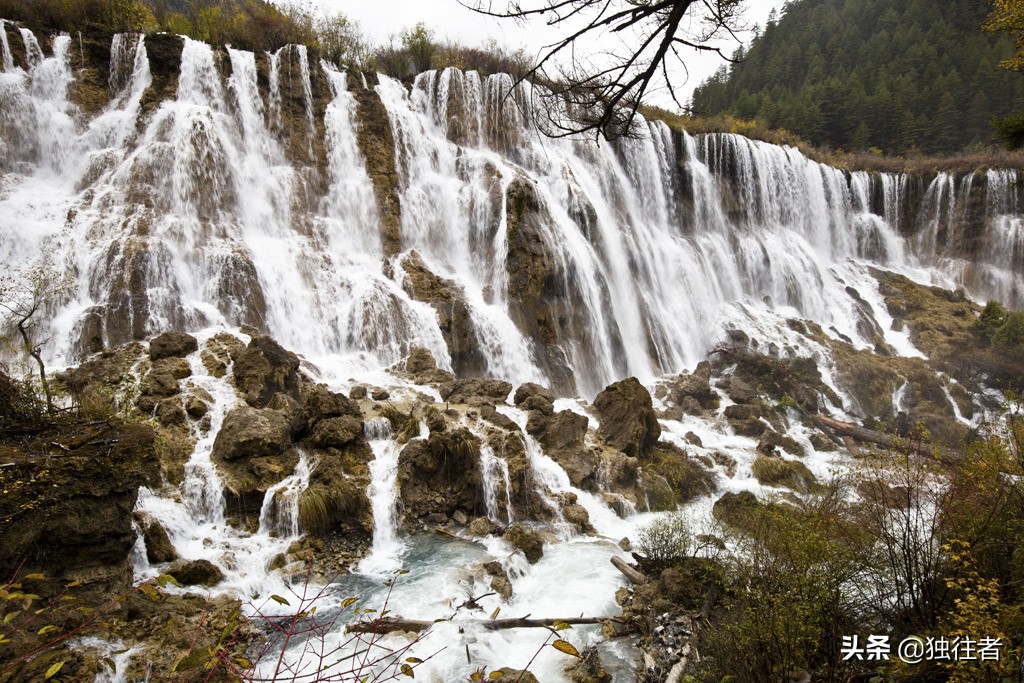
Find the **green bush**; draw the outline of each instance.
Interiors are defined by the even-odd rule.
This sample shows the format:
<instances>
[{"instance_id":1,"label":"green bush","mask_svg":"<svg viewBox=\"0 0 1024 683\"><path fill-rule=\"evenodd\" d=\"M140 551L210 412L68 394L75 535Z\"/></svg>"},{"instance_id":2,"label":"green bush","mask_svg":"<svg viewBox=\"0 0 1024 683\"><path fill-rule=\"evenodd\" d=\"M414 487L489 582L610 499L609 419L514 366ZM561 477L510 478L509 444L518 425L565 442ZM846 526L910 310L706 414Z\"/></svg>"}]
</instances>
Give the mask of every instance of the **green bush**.
<instances>
[{"instance_id":1,"label":"green bush","mask_svg":"<svg viewBox=\"0 0 1024 683\"><path fill-rule=\"evenodd\" d=\"M652 562L671 564L691 556L694 551L694 537L689 520L683 512L677 511L659 517L638 531L636 547L639 553Z\"/></svg>"}]
</instances>

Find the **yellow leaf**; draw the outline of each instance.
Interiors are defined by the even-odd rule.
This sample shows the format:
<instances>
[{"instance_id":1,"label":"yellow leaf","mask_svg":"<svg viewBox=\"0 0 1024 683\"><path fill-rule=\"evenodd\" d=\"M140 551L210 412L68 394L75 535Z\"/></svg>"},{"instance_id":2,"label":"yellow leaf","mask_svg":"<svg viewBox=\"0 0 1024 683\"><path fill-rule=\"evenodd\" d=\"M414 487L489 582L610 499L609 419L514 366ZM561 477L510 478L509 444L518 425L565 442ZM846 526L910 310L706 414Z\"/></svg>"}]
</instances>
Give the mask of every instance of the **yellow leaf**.
<instances>
[{"instance_id":1,"label":"yellow leaf","mask_svg":"<svg viewBox=\"0 0 1024 683\"><path fill-rule=\"evenodd\" d=\"M242 669L253 669L254 665L250 660L244 657L239 656L233 659L235 665Z\"/></svg>"},{"instance_id":2,"label":"yellow leaf","mask_svg":"<svg viewBox=\"0 0 1024 683\"><path fill-rule=\"evenodd\" d=\"M156 588L149 584L142 584L138 586L139 590L152 599L158 601L162 598L159 592Z\"/></svg>"},{"instance_id":3,"label":"yellow leaf","mask_svg":"<svg viewBox=\"0 0 1024 683\"><path fill-rule=\"evenodd\" d=\"M406 663L401 664L401 673L407 677L414 678L414 673L412 667Z\"/></svg>"},{"instance_id":4,"label":"yellow leaf","mask_svg":"<svg viewBox=\"0 0 1024 683\"><path fill-rule=\"evenodd\" d=\"M423 660L417 657L411 657L406 657L406 661L413 664L419 664L423 663Z\"/></svg>"},{"instance_id":5,"label":"yellow leaf","mask_svg":"<svg viewBox=\"0 0 1024 683\"><path fill-rule=\"evenodd\" d=\"M23 577L23 581L38 581L45 580L46 578L45 574L39 573L32 573Z\"/></svg>"},{"instance_id":6,"label":"yellow leaf","mask_svg":"<svg viewBox=\"0 0 1024 683\"><path fill-rule=\"evenodd\" d=\"M501 610L500 606L495 608L495 609L490 616L490 620L492 620L496 619L498 615L499 615Z\"/></svg>"},{"instance_id":7,"label":"yellow leaf","mask_svg":"<svg viewBox=\"0 0 1024 683\"><path fill-rule=\"evenodd\" d=\"M290 603L284 598L280 596L275 594L270 596L271 600L272 600L279 604L286 606L290 606Z\"/></svg>"},{"instance_id":8,"label":"yellow leaf","mask_svg":"<svg viewBox=\"0 0 1024 683\"><path fill-rule=\"evenodd\" d=\"M43 627L37 631L37 635L41 636L46 634L57 630L57 626L50 624L52 625L47 625Z\"/></svg>"},{"instance_id":9,"label":"yellow leaf","mask_svg":"<svg viewBox=\"0 0 1024 683\"><path fill-rule=\"evenodd\" d=\"M552 647L566 654L579 658L580 656L579 652L572 644L567 641L559 639L552 643Z\"/></svg>"},{"instance_id":10,"label":"yellow leaf","mask_svg":"<svg viewBox=\"0 0 1024 683\"><path fill-rule=\"evenodd\" d=\"M185 671L197 668L206 662L210 653L206 648L200 648L187 655L177 662L172 671L176 672Z\"/></svg>"},{"instance_id":11,"label":"yellow leaf","mask_svg":"<svg viewBox=\"0 0 1024 683\"><path fill-rule=\"evenodd\" d=\"M48 680L54 677L61 669L65 663L64 661L60 661L50 666L45 673L44 680Z\"/></svg>"},{"instance_id":12,"label":"yellow leaf","mask_svg":"<svg viewBox=\"0 0 1024 683\"><path fill-rule=\"evenodd\" d=\"M572 629L572 626L566 622L561 620L555 620L553 623L553 628L559 631L563 630Z\"/></svg>"},{"instance_id":13,"label":"yellow leaf","mask_svg":"<svg viewBox=\"0 0 1024 683\"><path fill-rule=\"evenodd\" d=\"M8 625L21 611L12 611L4 616L3 620L3 624Z\"/></svg>"},{"instance_id":14,"label":"yellow leaf","mask_svg":"<svg viewBox=\"0 0 1024 683\"><path fill-rule=\"evenodd\" d=\"M350 597L345 599L341 603L341 607L346 608L354 604L359 601L360 598Z\"/></svg>"}]
</instances>

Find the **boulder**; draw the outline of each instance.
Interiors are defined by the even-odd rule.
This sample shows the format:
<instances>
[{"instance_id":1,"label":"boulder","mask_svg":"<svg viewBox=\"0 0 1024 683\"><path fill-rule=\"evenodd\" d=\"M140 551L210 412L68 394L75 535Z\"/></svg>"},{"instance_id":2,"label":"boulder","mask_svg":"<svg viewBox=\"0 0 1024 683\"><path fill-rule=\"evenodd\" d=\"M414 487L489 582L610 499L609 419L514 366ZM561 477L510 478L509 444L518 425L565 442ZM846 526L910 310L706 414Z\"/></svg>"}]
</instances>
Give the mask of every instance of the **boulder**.
<instances>
[{"instance_id":1,"label":"boulder","mask_svg":"<svg viewBox=\"0 0 1024 683\"><path fill-rule=\"evenodd\" d=\"M592 646L586 648L580 653L581 657L566 666L566 670L572 683L611 683L613 679L611 675L604 666L597 648Z\"/></svg>"},{"instance_id":2,"label":"boulder","mask_svg":"<svg viewBox=\"0 0 1024 683\"><path fill-rule=\"evenodd\" d=\"M806 492L818 486L817 480L807 467L802 462L766 456L758 456L752 467L753 474L762 485L788 488L800 492Z\"/></svg>"},{"instance_id":3,"label":"boulder","mask_svg":"<svg viewBox=\"0 0 1024 683\"><path fill-rule=\"evenodd\" d=\"M482 512L483 496L480 466L480 440L465 428L457 428L439 432L432 432L427 439L415 439L408 442L399 455L398 468L399 495L407 516L422 518L439 514L446 520L454 511L460 510L472 518Z\"/></svg>"},{"instance_id":4,"label":"boulder","mask_svg":"<svg viewBox=\"0 0 1024 683\"><path fill-rule=\"evenodd\" d=\"M181 358L198 350L198 342L196 338L188 334L177 332L167 332L151 339L149 354L152 361L157 361L164 358L176 357Z\"/></svg>"},{"instance_id":5,"label":"boulder","mask_svg":"<svg viewBox=\"0 0 1024 683\"><path fill-rule=\"evenodd\" d=\"M322 420L317 423L308 441L319 448L341 448L362 438L364 434L364 424L361 418L346 415L341 417L332 417Z\"/></svg>"},{"instance_id":6,"label":"boulder","mask_svg":"<svg viewBox=\"0 0 1024 683\"><path fill-rule=\"evenodd\" d=\"M562 512L567 522L571 524L578 533L587 534L592 534L596 532L590 522L588 510L579 504L571 504L562 506Z\"/></svg>"},{"instance_id":7,"label":"boulder","mask_svg":"<svg viewBox=\"0 0 1024 683\"><path fill-rule=\"evenodd\" d=\"M362 430L362 414L357 404L352 400L339 393L332 392L325 384L318 384L303 391L300 406L292 420L291 426L293 438L299 439L313 433L319 422L333 418L347 417L356 418L359 423L358 430Z\"/></svg>"},{"instance_id":8,"label":"boulder","mask_svg":"<svg viewBox=\"0 0 1024 683\"><path fill-rule=\"evenodd\" d=\"M661 431L653 406L650 393L636 378L631 377L609 386L598 395L593 404L600 422L599 434L610 445L629 455L638 456L649 451L659 439Z\"/></svg>"},{"instance_id":9,"label":"boulder","mask_svg":"<svg viewBox=\"0 0 1024 683\"><path fill-rule=\"evenodd\" d=\"M705 361L698 364L692 373L681 374L672 381L669 388L669 398L671 402L679 406L689 413L699 412L701 410L716 410L719 405L719 399L717 393L713 391L710 384L711 372L711 365Z\"/></svg>"},{"instance_id":10,"label":"boulder","mask_svg":"<svg viewBox=\"0 0 1024 683\"><path fill-rule=\"evenodd\" d=\"M406 372L414 376L432 372L437 370L437 366L436 361L430 351L423 347L414 347L407 358L405 368Z\"/></svg>"},{"instance_id":11,"label":"boulder","mask_svg":"<svg viewBox=\"0 0 1024 683\"><path fill-rule=\"evenodd\" d=\"M547 388L539 384L527 382L519 386L514 395L513 399L514 405L519 406L532 397L538 397L549 403L553 403L555 399L555 395ZM523 409L529 409L528 407Z\"/></svg>"},{"instance_id":12,"label":"boulder","mask_svg":"<svg viewBox=\"0 0 1024 683\"><path fill-rule=\"evenodd\" d=\"M232 410L226 417L213 445L212 456L214 460L236 460L241 458L270 456L279 454L288 448L290 427L288 418L282 412L271 410L260 410L245 405Z\"/></svg>"},{"instance_id":13,"label":"boulder","mask_svg":"<svg viewBox=\"0 0 1024 683\"><path fill-rule=\"evenodd\" d=\"M712 514L715 519L727 525L742 529L748 521L751 515L757 512L762 505L755 495L749 491L742 491L737 493L727 492L720 497L713 505Z\"/></svg>"},{"instance_id":14,"label":"boulder","mask_svg":"<svg viewBox=\"0 0 1024 683\"><path fill-rule=\"evenodd\" d=\"M429 269L418 252L414 251L402 259L400 264L406 275L402 285L413 299L430 304L436 311L440 330L448 348L453 370L460 376L472 376L479 375L486 371L487 366L472 318L472 311L466 300L463 288L455 281L438 276ZM442 379L431 376L439 372L435 366L433 370L414 373L428 381Z\"/></svg>"},{"instance_id":15,"label":"boulder","mask_svg":"<svg viewBox=\"0 0 1024 683\"><path fill-rule=\"evenodd\" d=\"M777 455L777 449L780 448L792 455L799 456L805 456L804 448L796 441L792 438L778 433L773 430L769 429L762 434L757 447L757 451L763 455L772 456Z\"/></svg>"},{"instance_id":16,"label":"boulder","mask_svg":"<svg viewBox=\"0 0 1024 683\"><path fill-rule=\"evenodd\" d=\"M496 410L494 405L486 404L480 407L480 414L481 418L502 429L509 431L519 431L519 426L514 420Z\"/></svg>"},{"instance_id":17,"label":"boulder","mask_svg":"<svg viewBox=\"0 0 1024 683\"><path fill-rule=\"evenodd\" d=\"M486 517L477 517L472 520L468 526L467 531L470 536L483 537L490 535L496 535L500 533L502 528L498 524Z\"/></svg>"},{"instance_id":18,"label":"boulder","mask_svg":"<svg viewBox=\"0 0 1024 683\"><path fill-rule=\"evenodd\" d=\"M216 585L224 579L223 571L207 560L200 560L182 562L170 568L166 573L173 577L181 586L202 586L211 587Z\"/></svg>"},{"instance_id":19,"label":"boulder","mask_svg":"<svg viewBox=\"0 0 1024 683\"><path fill-rule=\"evenodd\" d=\"M153 564L172 562L178 559L178 555L168 535L166 530L160 522L148 516L142 523L144 544L148 561Z\"/></svg>"},{"instance_id":20,"label":"boulder","mask_svg":"<svg viewBox=\"0 0 1024 683\"><path fill-rule=\"evenodd\" d=\"M267 407L275 394L283 393L296 400L300 399L298 370L300 363L298 357L285 349L268 336L256 336L234 362L234 373L233 378L235 386L250 405L258 408Z\"/></svg>"},{"instance_id":21,"label":"boulder","mask_svg":"<svg viewBox=\"0 0 1024 683\"><path fill-rule=\"evenodd\" d=\"M218 378L225 377L228 367L246 348L243 342L227 332L221 332L207 340L200 355L201 360L204 366L211 375Z\"/></svg>"},{"instance_id":22,"label":"boulder","mask_svg":"<svg viewBox=\"0 0 1024 683\"><path fill-rule=\"evenodd\" d=\"M725 416L729 419L743 421L760 418L764 415L761 406L752 404L735 404L726 407L724 411Z\"/></svg>"},{"instance_id":23,"label":"boulder","mask_svg":"<svg viewBox=\"0 0 1024 683\"><path fill-rule=\"evenodd\" d=\"M585 447L585 438L589 421L585 416L567 410L558 412L546 421L546 426L539 439L546 453L565 469L573 485L590 490L595 489L597 484L595 480L599 464L598 456Z\"/></svg>"},{"instance_id":24,"label":"boulder","mask_svg":"<svg viewBox=\"0 0 1024 683\"><path fill-rule=\"evenodd\" d=\"M504 536L505 540L511 544L514 548L523 552L528 562L533 564L540 560L543 555L543 541L540 534L536 531L523 525L515 524L506 529Z\"/></svg>"},{"instance_id":25,"label":"boulder","mask_svg":"<svg viewBox=\"0 0 1024 683\"><path fill-rule=\"evenodd\" d=\"M504 403L512 390L512 385L506 381L493 379L475 378L473 379L455 380L440 387L439 392L443 400L450 403L477 405L485 404Z\"/></svg>"},{"instance_id":26,"label":"boulder","mask_svg":"<svg viewBox=\"0 0 1024 683\"><path fill-rule=\"evenodd\" d=\"M157 405L156 412L156 416L160 423L165 426L173 426L182 425L187 422L186 410L182 406L181 401L176 397L163 400Z\"/></svg>"}]
</instances>

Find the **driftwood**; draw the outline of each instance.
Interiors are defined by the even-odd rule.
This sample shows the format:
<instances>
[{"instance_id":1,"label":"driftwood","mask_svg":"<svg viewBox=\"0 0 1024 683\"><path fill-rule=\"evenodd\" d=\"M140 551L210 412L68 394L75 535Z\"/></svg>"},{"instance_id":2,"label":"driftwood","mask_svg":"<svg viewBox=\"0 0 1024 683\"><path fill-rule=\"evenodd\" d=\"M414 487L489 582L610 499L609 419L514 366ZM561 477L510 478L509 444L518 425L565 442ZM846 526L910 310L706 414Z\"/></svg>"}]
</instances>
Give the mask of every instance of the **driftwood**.
<instances>
[{"instance_id":1,"label":"driftwood","mask_svg":"<svg viewBox=\"0 0 1024 683\"><path fill-rule=\"evenodd\" d=\"M647 576L620 558L612 556L611 563L634 584L641 584L647 582Z\"/></svg>"},{"instance_id":2,"label":"driftwood","mask_svg":"<svg viewBox=\"0 0 1024 683\"><path fill-rule=\"evenodd\" d=\"M459 624L469 624L489 630L497 630L519 628L544 628L551 627L557 622L561 622L571 625L589 625L602 624L608 621L620 622L619 617L583 617L559 619L554 618L542 619L532 619L528 617L502 619L463 621ZM355 623L348 626L346 630L352 633L370 633L383 634L402 631L420 632L428 629L436 623L441 623L447 620L415 620L390 617L384 617L376 620Z\"/></svg>"},{"instance_id":3,"label":"driftwood","mask_svg":"<svg viewBox=\"0 0 1024 683\"><path fill-rule=\"evenodd\" d=\"M849 423L844 422L818 414L811 417L818 426L841 436L850 437L857 441L879 445L888 448L893 446L894 437L880 432Z\"/></svg>"}]
</instances>

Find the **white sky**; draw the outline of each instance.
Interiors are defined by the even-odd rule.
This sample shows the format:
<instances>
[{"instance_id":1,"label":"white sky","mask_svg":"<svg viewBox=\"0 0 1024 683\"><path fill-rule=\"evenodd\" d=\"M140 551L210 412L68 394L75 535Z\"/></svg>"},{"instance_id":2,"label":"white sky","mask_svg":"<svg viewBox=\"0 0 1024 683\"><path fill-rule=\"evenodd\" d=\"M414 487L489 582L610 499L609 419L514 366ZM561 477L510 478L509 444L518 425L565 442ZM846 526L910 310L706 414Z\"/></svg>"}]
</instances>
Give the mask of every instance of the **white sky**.
<instances>
[{"instance_id":1,"label":"white sky","mask_svg":"<svg viewBox=\"0 0 1024 683\"><path fill-rule=\"evenodd\" d=\"M477 46L494 39L512 48L526 47L529 52L535 53L561 36L560 32L544 25L542 20L537 20L525 27L508 20L504 21L483 16L466 9L456 0L309 0L331 13L340 12L359 22L365 34L375 43L384 42L404 28L423 22L441 39L448 38L468 46ZM692 56L685 56L690 73L689 80L681 71L673 73L674 85L682 100L688 99L693 89L724 62L713 53L692 51ZM780 8L785 0L747 0L746 24L763 26L772 8ZM655 95L651 102L674 109L667 94ZM728 55L737 45L731 40L722 46ZM494 8L499 9L506 5L502 0L494 0Z\"/></svg>"}]
</instances>

